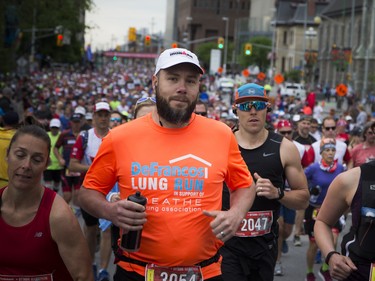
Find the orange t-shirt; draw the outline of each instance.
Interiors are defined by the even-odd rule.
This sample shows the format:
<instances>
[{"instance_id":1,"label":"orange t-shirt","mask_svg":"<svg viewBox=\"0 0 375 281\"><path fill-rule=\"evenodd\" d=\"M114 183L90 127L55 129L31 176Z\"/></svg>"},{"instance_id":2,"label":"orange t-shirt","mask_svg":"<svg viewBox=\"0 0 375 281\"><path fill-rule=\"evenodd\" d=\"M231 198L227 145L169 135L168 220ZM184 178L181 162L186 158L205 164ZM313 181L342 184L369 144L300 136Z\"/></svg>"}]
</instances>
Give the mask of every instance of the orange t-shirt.
<instances>
[{"instance_id":1,"label":"orange t-shirt","mask_svg":"<svg viewBox=\"0 0 375 281\"><path fill-rule=\"evenodd\" d=\"M180 129L170 129L161 127L154 123L150 114L120 126L110 131L104 139L83 183L86 188L94 189L106 195L118 181L121 198L126 198L137 191L147 198L147 221L143 229L140 251L133 253L125 253L132 258L161 266L187 266L196 264L214 256L223 243L213 233L209 225L213 218L203 215L202 210L221 210L223 181L233 190L248 187L252 184L252 178L238 148L235 138L229 127L220 122L194 114L189 125ZM204 280L221 274L219 262L202 269ZM144 267L120 261L120 266L128 270L144 275Z\"/></svg>"}]
</instances>

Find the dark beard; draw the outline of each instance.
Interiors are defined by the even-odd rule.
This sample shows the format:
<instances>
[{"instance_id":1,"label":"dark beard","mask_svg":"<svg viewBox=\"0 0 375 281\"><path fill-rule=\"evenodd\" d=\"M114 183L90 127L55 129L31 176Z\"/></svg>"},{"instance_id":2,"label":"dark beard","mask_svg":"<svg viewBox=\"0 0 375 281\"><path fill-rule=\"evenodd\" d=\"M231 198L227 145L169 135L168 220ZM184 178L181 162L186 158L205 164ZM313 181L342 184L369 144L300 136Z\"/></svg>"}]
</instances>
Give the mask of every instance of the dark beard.
<instances>
[{"instance_id":1,"label":"dark beard","mask_svg":"<svg viewBox=\"0 0 375 281\"><path fill-rule=\"evenodd\" d=\"M186 109L174 109L170 107L168 101L159 94L159 90L158 85L155 89L156 97L156 105L159 116L169 123L171 123L177 125L187 123L190 121L191 116L195 109L196 103L198 101L194 100L191 104L190 103Z\"/></svg>"}]
</instances>

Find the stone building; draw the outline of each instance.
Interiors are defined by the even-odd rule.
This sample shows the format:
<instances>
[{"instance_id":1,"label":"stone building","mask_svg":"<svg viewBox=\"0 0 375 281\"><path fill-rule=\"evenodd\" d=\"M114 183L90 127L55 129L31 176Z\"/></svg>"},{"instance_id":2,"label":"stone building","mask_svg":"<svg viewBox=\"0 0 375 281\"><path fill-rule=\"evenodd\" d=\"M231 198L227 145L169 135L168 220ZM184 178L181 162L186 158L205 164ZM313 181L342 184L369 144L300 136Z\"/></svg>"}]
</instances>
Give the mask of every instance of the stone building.
<instances>
[{"instance_id":1,"label":"stone building","mask_svg":"<svg viewBox=\"0 0 375 281\"><path fill-rule=\"evenodd\" d=\"M322 11L321 22L319 29L319 55L318 59L319 71L319 84L333 86L342 83L350 85L354 92L360 94L364 99L370 91L374 91L374 80L375 44L374 40L375 34L375 0L334 0Z\"/></svg>"}]
</instances>

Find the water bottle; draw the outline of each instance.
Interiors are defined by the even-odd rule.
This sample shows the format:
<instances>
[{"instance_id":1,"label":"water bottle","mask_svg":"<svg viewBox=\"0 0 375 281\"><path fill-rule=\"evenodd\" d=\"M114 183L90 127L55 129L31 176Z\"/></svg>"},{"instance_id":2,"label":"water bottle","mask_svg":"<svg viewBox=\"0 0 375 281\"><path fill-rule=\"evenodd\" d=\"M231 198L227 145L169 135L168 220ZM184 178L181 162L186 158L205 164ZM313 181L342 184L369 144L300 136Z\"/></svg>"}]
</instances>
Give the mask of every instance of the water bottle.
<instances>
[{"instance_id":1,"label":"water bottle","mask_svg":"<svg viewBox=\"0 0 375 281\"><path fill-rule=\"evenodd\" d=\"M310 202L312 203L316 203L317 200L321 191L321 187L319 185L315 185L317 186L311 188L310 191Z\"/></svg>"},{"instance_id":2,"label":"water bottle","mask_svg":"<svg viewBox=\"0 0 375 281\"><path fill-rule=\"evenodd\" d=\"M142 230L137 230L139 231L130 231L126 234L122 234L120 245L120 247L124 250L128 252L134 252L138 251L140 247ZM147 199L143 196L141 194L138 190L135 194L128 196L128 200L139 204L145 206L147 201Z\"/></svg>"}]
</instances>

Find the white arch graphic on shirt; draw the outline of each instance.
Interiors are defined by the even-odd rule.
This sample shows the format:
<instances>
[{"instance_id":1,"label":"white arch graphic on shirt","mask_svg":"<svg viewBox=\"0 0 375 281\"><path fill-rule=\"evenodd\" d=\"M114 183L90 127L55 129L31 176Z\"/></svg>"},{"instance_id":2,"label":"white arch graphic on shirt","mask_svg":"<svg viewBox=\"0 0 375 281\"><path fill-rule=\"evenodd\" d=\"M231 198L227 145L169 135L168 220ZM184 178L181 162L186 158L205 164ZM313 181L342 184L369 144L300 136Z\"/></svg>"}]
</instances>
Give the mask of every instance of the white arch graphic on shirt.
<instances>
[{"instance_id":1,"label":"white arch graphic on shirt","mask_svg":"<svg viewBox=\"0 0 375 281\"><path fill-rule=\"evenodd\" d=\"M188 154L174 159L169 160L169 163L171 164L190 158L192 158L210 167L212 166L212 164L201 158L192 154Z\"/></svg>"}]
</instances>

